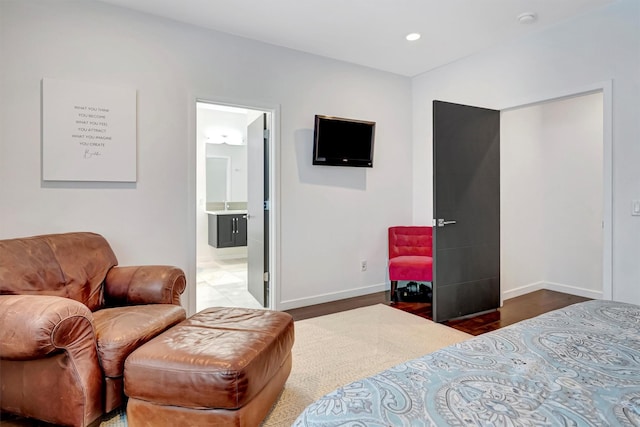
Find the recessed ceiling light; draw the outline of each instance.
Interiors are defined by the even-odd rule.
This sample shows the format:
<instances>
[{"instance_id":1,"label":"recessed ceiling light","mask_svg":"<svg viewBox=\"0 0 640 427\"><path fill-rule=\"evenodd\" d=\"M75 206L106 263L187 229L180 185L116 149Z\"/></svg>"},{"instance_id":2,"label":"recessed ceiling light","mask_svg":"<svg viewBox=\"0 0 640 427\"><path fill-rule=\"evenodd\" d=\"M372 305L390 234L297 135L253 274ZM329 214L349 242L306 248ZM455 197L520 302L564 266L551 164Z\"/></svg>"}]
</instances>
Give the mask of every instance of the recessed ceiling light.
<instances>
[{"instance_id":1,"label":"recessed ceiling light","mask_svg":"<svg viewBox=\"0 0 640 427\"><path fill-rule=\"evenodd\" d=\"M522 24L529 24L534 23L537 19L537 14L534 12L525 12L517 16L518 21Z\"/></svg>"},{"instance_id":2,"label":"recessed ceiling light","mask_svg":"<svg viewBox=\"0 0 640 427\"><path fill-rule=\"evenodd\" d=\"M421 34L417 33L411 33L406 36L406 40L411 41L415 41L421 38Z\"/></svg>"}]
</instances>

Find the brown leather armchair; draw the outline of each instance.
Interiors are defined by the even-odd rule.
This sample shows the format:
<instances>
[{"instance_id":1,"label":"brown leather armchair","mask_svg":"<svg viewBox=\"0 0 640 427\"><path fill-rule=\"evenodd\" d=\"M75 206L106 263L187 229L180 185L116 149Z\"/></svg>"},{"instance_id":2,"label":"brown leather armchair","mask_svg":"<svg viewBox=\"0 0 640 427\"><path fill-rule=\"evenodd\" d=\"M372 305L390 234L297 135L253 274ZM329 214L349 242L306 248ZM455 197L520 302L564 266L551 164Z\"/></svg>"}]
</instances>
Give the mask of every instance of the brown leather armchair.
<instances>
[{"instance_id":1,"label":"brown leather armchair","mask_svg":"<svg viewBox=\"0 0 640 427\"><path fill-rule=\"evenodd\" d=\"M185 311L180 305L180 294L184 291L186 283L184 272L176 267L162 266L118 267L116 257L106 240L99 234L80 232L0 240L0 411L57 424L85 427L123 403L123 373L125 359L133 350L186 317Z\"/></svg>"}]
</instances>

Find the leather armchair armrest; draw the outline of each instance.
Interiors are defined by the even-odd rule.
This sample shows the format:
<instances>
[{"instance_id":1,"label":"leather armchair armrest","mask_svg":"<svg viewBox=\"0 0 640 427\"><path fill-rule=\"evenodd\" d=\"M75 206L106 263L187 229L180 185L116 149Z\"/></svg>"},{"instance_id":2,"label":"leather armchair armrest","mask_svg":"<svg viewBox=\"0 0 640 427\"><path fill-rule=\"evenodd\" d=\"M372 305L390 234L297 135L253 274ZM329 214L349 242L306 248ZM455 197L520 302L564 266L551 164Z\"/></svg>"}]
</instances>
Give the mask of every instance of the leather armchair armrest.
<instances>
[{"instance_id":1,"label":"leather armchair armrest","mask_svg":"<svg viewBox=\"0 0 640 427\"><path fill-rule=\"evenodd\" d=\"M0 295L0 358L12 360L28 360L40 358L60 350L66 350L71 353L75 353L86 347L95 347L95 339L92 313L84 304L71 299L55 296L23 295Z\"/></svg>"},{"instance_id":2,"label":"leather armchair armrest","mask_svg":"<svg viewBox=\"0 0 640 427\"><path fill-rule=\"evenodd\" d=\"M171 266L144 266L122 267L116 266L109 270L105 280L105 301L108 306L139 305L156 303L180 305L180 295L184 292L186 285L186 278L182 269Z\"/></svg>"}]
</instances>

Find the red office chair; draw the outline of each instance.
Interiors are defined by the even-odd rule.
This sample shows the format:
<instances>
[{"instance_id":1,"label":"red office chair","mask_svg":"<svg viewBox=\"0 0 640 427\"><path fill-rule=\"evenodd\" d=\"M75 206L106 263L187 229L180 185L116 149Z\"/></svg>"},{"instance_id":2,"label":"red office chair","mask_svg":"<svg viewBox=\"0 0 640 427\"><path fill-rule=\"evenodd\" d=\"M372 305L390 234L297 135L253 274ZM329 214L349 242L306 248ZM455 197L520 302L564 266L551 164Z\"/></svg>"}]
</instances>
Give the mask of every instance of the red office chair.
<instances>
[{"instance_id":1,"label":"red office chair","mask_svg":"<svg viewBox=\"0 0 640 427\"><path fill-rule=\"evenodd\" d=\"M419 282L432 282L432 227L426 226L395 226L389 228L388 233L389 257L389 276L391 283L391 295L392 301L397 301L396 289L398 280L407 280Z\"/></svg>"}]
</instances>

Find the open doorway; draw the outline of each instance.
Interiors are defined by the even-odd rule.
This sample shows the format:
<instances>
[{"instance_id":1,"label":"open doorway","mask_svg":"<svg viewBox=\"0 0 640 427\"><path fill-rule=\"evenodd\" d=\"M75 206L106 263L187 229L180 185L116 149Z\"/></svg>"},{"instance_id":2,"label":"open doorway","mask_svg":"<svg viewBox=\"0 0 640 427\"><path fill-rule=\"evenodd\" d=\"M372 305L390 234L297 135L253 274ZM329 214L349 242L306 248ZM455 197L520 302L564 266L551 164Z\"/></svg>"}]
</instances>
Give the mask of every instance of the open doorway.
<instances>
[{"instance_id":1,"label":"open doorway","mask_svg":"<svg viewBox=\"0 0 640 427\"><path fill-rule=\"evenodd\" d=\"M592 298L606 297L606 248L605 244L606 176L604 121L604 95L601 90L527 105L502 111L502 129L503 143L501 152L502 194L501 220L502 242L502 295L507 299L539 289L547 289Z\"/></svg>"},{"instance_id":2,"label":"open doorway","mask_svg":"<svg viewBox=\"0 0 640 427\"><path fill-rule=\"evenodd\" d=\"M196 107L196 284L195 305L196 311L213 306L222 306L256 308L269 307L269 205L269 157L268 130L272 112L262 110L198 101ZM259 123L261 127L257 135L255 123Z\"/></svg>"}]
</instances>

